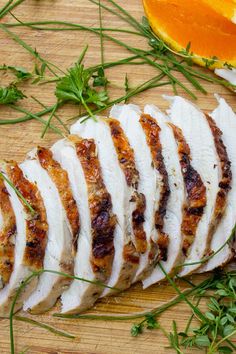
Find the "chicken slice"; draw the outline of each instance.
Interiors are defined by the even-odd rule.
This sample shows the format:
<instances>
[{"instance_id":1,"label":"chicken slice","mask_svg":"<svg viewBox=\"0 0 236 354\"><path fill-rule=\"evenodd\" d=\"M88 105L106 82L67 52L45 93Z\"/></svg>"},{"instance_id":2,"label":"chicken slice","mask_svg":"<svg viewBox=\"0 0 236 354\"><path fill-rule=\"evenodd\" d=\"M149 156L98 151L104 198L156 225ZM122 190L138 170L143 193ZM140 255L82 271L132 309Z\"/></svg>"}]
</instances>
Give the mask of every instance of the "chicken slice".
<instances>
[{"instance_id":1,"label":"chicken slice","mask_svg":"<svg viewBox=\"0 0 236 354\"><path fill-rule=\"evenodd\" d=\"M80 224L79 217L79 212L76 203L75 199L73 197L68 175L66 171L62 169L61 165L53 158L53 152L43 147L37 149L37 156L39 161L41 165L47 172L53 182L56 186L58 190L61 201L66 214L66 220L68 223L68 228L70 229L72 236L72 247L71 251L73 256L77 253L77 243L79 231Z\"/></svg>"},{"instance_id":2,"label":"chicken slice","mask_svg":"<svg viewBox=\"0 0 236 354\"><path fill-rule=\"evenodd\" d=\"M198 225L203 215L206 204L206 189L200 176L198 172L192 167L191 160L191 155L189 147L183 135L182 130L170 122L169 125L172 129L175 137L178 148L179 159L184 180L186 192L187 192L187 199L183 211L183 216L181 228L183 240L182 250L185 257L187 256L191 247L195 240Z\"/></svg>"},{"instance_id":3,"label":"chicken slice","mask_svg":"<svg viewBox=\"0 0 236 354\"><path fill-rule=\"evenodd\" d=\"M37 288L24 303L24 310L30 310L33 314L41 313L50 309L54 304L65 288L70 283L71 279L63 275L47 272L47 270L66 273L67 274L73 274L73 253L76 246L76 242L79 226L79 217L76 205L72 195L67 174L61 167L52 157L50 150L43 148L37 148L31 155L29 159L23 162L21 166L27 177L33 182L37 184L45 204L49 228L48 239L43 267L46 271L40 276Z\"/></svg>"},{"instance_id":4,"label":"chicken slice","mask_svg":"<svg viewBox=\"0 0 236 354\"><path fill-rule=\"evenodd\" d=\"M107 189L111 196L113 212L117 217L117 222L114 233L114 245L115 251L111 275L107 285L123 290L129 287L136 271L139 262L139 258L131 238L132 224L131 218L128 213L132 191L127 182L126 176L128 172L128 167L127 162L124 166L119 161L116 148L114 144L108 120L97 117L97 123L90 119L83 123L77 122L71 128L72 134L77 134L84 138L93 138L96 142L99 161L100 162L102 175ZM125 160L130 161L128 159L130 148L128 144L123 145L123 156L118 156L124 165ZM101 296L110 295L115 292L110 289L106 288ZM122 136L117 136L117 140L122 142ZM121 130L120 135L123 135ZM113 134L114 136L114 127Z\"/></svg>"},{"instance_id":5,"label":"chicken slice","mask_svg":"<svg viewBox=\"0 0 236 354\"><path fill-rule=\"evenodd\" d=\"M81 226L78 244L78 250L76 255L74 272L77 277L88 280L89 282L74 280L66 291L61 296L62 307L61 313L77 313L90 308L101 294L103 290L101 283L106 283L110 276L114 252L113 241L114 231L116 224L116 217L112 211L112 204L110 194L108 193L104 184L95 144L92 139L82 139L77 136L73 135L67 140L61 140L54 145L52 149L54 156L68 172L71 186L75 200L80 211L81 221Z\"/></svg>"},{"instance_id":6,"label":"chicken slice","mask_svg":"<svg viewBox=\"0 0 236 354\"><path fill-rule=\"evenodd\" d=\"M7 189L6 183L1 175L0 177L0 288L4 287L5 284L8 283L14 266L14 253L16 233L16 219L11 200L11 197Z\"/></svg>"},{"instance_id":7,"label":"chicken slice","mask_svg":"<svg viewBox=\"0 0 236 354\"><path fill-rule=\"evenodd\" d=\"M36 185L27 180L21 169L16 162L11 161L1 165L1 167L6 176L19 192L31 206L35 212L33 214L23 200L19 198L15 191L9 184L5 183L6 189L9 195L15 216L16 223L14 257L14 262L13 269L9 281L0 292L0 316L7 316L9 314L13 299L15 297L17 290L23 281L31 275L33 271L38 271L42 269L47 238L48 225L43 200ZM15 307L15 311L21 308L24 300L28 297L35 288L37 284L38 278L34 277L19 295Z\"/></svg>"},{"instance_id":8,"label":"chicken slice","mask_svg":"<svg viewBox=\"0 0 236 354\"><path fill-rule=\"evenodd\" d=\"M154 118L147 114L142 114L139 121L142 127L146 137L146 141L151 153L152 160L152 164L159 175L158 183L159 201L154 211L155 219L155 227L158 233L158 237L157 241L158 247L158 255L157 259L158 261L167 259L168 246L169 242L169 238L168 234L163 231L164 224L164 220L166 213L166 209L170 193L169 180L165 164L162 153L162 145L160 139L160 133L161 129Z\"/></svg>"},{"instance_id":9,"label":"chicken slice","mask_svg":"<svg viewBox=\"0 0 236 354\"><path fill-rule=\"evenodd\" d=\"M133 241L136 247L136 249L140 254L140 262L135 276L133 282L140 280L149 274L153 267L158 254L157 244L158 232L155 226L155 211L158 207L161 197L159 186L162 179L161 175L153 164L151 153L148 144L147 146L146 136L141 123L141 112L138 106L131 105L121 105L113 107L110 113L110 116L118 121L133 151L133 163L137 171L137 175L135 183L133 183L134 193L140 197L145 198L145 205L142 211L142 213L136 216L131 208L129 212L131 215L136 217L141 232L143 245L143 248L138 247L137 236L135 229L136 225L133 224ZM131 207L135 209L135 205Z\"/></svg>"},{"instance_id":10,"label":"chicken slice","mask_svg":"<svg viewBox=\"0 0 236 354\"><path fill-rule=\"evenodd\" d=\"M223 246L230 236L235 225L236 217L235 203L236 197L236 142L235 138L236 124L236 115L224 99L218 98L219 105L210 115L219 129L221 130L223 143L226 145L228 157L231 162L231 170L232 174L231 189L228 193L225 213L212 238L210 249L212 252L216 252ZM227 244L212 258L200 268L199 272L204 272L212 270L217 267L223 266L232 259L234 253L232 247L232 240L231 243ZM228 169L226 166L225 170L227 173ZM222 159L223 163L224 159Z\"/></svg>"},{"instance_id":11,"label":"chicken slice","mask_svg":"<svg viewBox=\"0 0 236 354\"><path fill-rule=\"evenodd\" d=\"M185 187L180 165L176 142L171 127L168 126L168 118L162 114L156 106L152 105L146 105L144 109L144 113L150 115L158 125L160 129L159 133L160 143L162 147L162 155L168 177L168 182L170 190L170 194L166 206L166 211L163 220L163 232L168 235L169 241L167 253L167 259L161 263L167 274L171 274L175 273L175 266L183 260L182 249L182 234L181 229L183 208L186 201ZM160 268L156 266L148 277L143 280L143 287L146 288L151 285L164 279L165 276Z\"/></svg>"},{"instance_id":12,"label":"chicken slice","mask_svg":"<svg viewBox=\"0 0 236 354\"><path fill-rule=\"evenodd\" d=\"M192 158L191 165L198 173L206 189L206 205L202 217L198 224L195 236L192 244L188 251L184 266L180 272L181 276L187 275L198 269L201 265L201 260L208 253L212 236L217 221L215 212L217 197L219 190L219 185L221 178L221 171L218 160L218 156L213 135L205 115L191 103L180 97L177 96L169 99L171 103L171 107L169 111L171 120L176 126L182 129L183 135L190 149ZM189 226L186 223L186 232Z\"/></svg>"}]
</instances>

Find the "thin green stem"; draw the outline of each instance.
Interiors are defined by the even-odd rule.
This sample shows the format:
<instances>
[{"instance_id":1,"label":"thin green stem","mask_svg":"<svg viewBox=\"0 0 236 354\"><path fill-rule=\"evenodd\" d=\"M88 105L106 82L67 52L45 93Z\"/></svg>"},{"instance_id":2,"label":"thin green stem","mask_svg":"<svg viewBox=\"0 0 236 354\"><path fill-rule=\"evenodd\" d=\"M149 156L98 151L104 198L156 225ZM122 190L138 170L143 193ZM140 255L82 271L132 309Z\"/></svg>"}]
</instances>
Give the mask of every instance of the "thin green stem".
<instances>
[{"instance_id":1,"label":"thin green stem","mask_svg":"<svg viewBox=\"0 0 236 354\"><path fill-rule=\"evenodd\" d=\"M236 334L236 329L233 331L228 335L224 337L216 343L214 347L210 348L212 350L208 352L208 354L212 354L215 353L221 344Z\"/></svg>"},{"instance_id":2,"label":"thin green stem","mask_svg":"<svg viewBox=\"0 0 236 354\"><path fill-rule=\"evenodd\" d=\"M67 126L61 119L57 114L56 115L54 111L54 115L60 124L63 126L67 133L71 133L70 132ZM45 105L35 97L33 96L31 96L32 99L40 105L47 110L49 108Z\"/></svg>"},{"instance_id":3,"label":"thin green stem","mask_svg":"<svg viewBox=\"0 0 236 354\"><path fill-rule=\"evenodd\" d=\"M4 14L7 9L12 3L14 0L11 0L7 1L7 2L0 10L0 17L1 19L3 15L4 17Z\"/></svg>"},{"instance_id":4,"label":"thin green stem","mask_svg":"<svg viewBox=\"0 0 236 354\"><path fill-rule=\"evenodd\" d=\"M58 76L55 71L50 67L52 66L57 68L55 69L57 69L63 73L64 73L61 69L55 66L55 64L53 64L48 61L47 61L41 57L41 55L18 36L14 33L9 30L5 25L1 24L0 23L0 28L6 33L14 40L25 49L32 55L41 62L45 64L48 69L54 76L58 77Z\"/></svg>"},{"instance_id":5,"label":"thin green stem","mask_svg":"<svg viewBox=\"0 0 236 354\"><path fill-rule=\"evenodd\" d=\"M21 107L13 105L10 105L11 108L22 113L25 113L26 115L31 117L31 119L34 119L40 122L45 125L47 124L47 121L46 121L39 116L39 114L34 114L28 111ZM49 124L50 129L51 129L56 133L63 137L64 137L64 135L61 131L61 130L54 126L55 125ZM50 111L50 112L54 109L55 105L51 107L50 106L50 110L48 107L48 111ZM43 111L46 112L46 111L47 110Z\"/></svg>"},{"instance_id":6,"label":"thin green stem","mask_svg":"<svg viewBox=\"0 0 236 354\"><path fill-rule=\"evenodd\" d=\"M100 30L99 28L100 32L100 44L101 60L101 64L102 68L104 64L104 47L103 38L103 34L101 28L102 30L102 15L101 4L101 0L99 0L99 20Z\"/></svg>"},{"instance_id":7,"label":"thin green stem","mask_svg":"<svg viewBox=\"0 0 236 354\"><path fill-rule=\"evenodd\" d=\"M44 137L47 131L51 124L52 119L58 107L58 103L57 102L54 106L54 107L46 123L41 135L41 138L45 138Z\"/></svg>"},{"instance_id":8,"label":"thin green stem","mask_svg":"<svg viewBox=\"0 0 236 354\"><path fill-rule=\"evenodd\" d=\"M135 28L136 28L142 33L146 36L146 31L144 31L144 29L142 25L128 12L118 4L114 1L112 0L108 0L108 2L112 4L114 6L125 16L126 16L128 22ZM117 17L117 12L115 12L115 13ZM93 1L94 3L96 2L94 1Z\"/></svg>"},{"instance_id":9,"label":"thin green stem","mask_svg":"<svg viewBox=\"0 0 236 354\"><path fill-rule=\"evenodd\" d=\"M35 210L32 207L20 192L14 185L6 176L5 174L0 171L0 177L2 177L10 187L14 190L17 195L22 201L25 205L30 211L33 215L35 214Z\"/></svg>"},{"instance_id":10,"label":"thin green stem","mask_svg":"<svg viewBox=\"0 0 236 354\"><path fill-rule=\"evenodd\" d=\"M205 317L199 309L190 302L183 292L180 291L180 290L175 283L167 273L161 263L158 264L163 273L170 284L182 298L189 306L192 310L196 317L202 321L205 321Z\"/></svg>"},{"instance_id":11,"label":"thin green stem","mask_svg":"<svg viewBox=\"0 0 236 354\"><path fill-rule=\"evenodd\" d=\"M35 320L27 317L21 316L14 316L14 319L18 321L28 323L40 328L44 329L52 333L66 338L74 339L77 337L73 335L63 331L57 329L49 325Z\"/></svg>"},{"instance_id":12,"label":"thin green stem","mask_svg":"<svg viewBox=\"0 0 236 354\"><path fill-rule=\"evenodd\" d=\"M188 334L190 327L194 317L194 314L192 314L189 319L186 325L184 332L186 334ZM201 298L200 296L197 300L197 301L195 306L198 307L200 303L201 299Z\"/></svg>"},{"instance_id":13,"label":"thin green stem","mask_svg":"<svg viewBox=\"0 0 236 354\"><path fill-rule=\"evenodd\" d=\"M21 113L23 110L24 114L26 112L28 113L23 117L14 119L0 119L0 125L8 125L22 123L36 118L34 116L36 115L39 117L43 116L46 114L51 112L54 106L51 106L46 109L39 112L34 115L33 118L31 113L26 111L21 109ZM12 108L19 111L19 109L16 109L16 106L9 106Z\"/></svg>"},{"instance_id":14,"label":"thin green stem","mask_svg":"<svg viewBox=\"0 0 236 354\"><path fill-rule=\"evenodd\" d=\"M127 16L120 15L122 14L120 13L115 10L114 10L103 4L100 4L101 8L102 8L107 11L111 13L117 17L123 20L124 22L129 23L129 24L140 32L140 30L139 26L135 26L133 22L128 18L127 17ZM99 6L99 2L94 0L88 0L92 3L98 6Z\"/></svg>"},{"instance_id":15,"label":"thin green stem","mask_svg":"<svg viewBox=\"0 0 236 354\"><path fill-rule=\"evenodd\" d=\"M0 19L4 17L5 15L11 11L16 7L25 1L26 0L20 0L16 1L13 5L12 2L14 1L8 1L8 2L2 9L0 13Z\"/></svg>"},{"instance_id":16,"label":"thin green stem","mask_svg":"<svg viewBox=\"0 0 236 354\"><path fill-rule=\"evenodd\" d=\"M211 255L203 257L200 261L193 262L180 264L181 265L176 266L176 269L182 268L184 266L190 266L199 264L203 264L205 263L217 255L234 237L236 229L236 223L232 230L230 235L222 245L215 251L213 251Z\"/></svg>"},{"instance_id":17,"label":"thin green stem","mask_svg":"<svg viewBox=\"0 0 236 354\"><path fill-rule=\"evenodd\" d=\"M40 272L34 272L24 280L20 285L16 292L16 294L12 302L10 312L9 318L10 324L9 322L10 334L10 340L11 354L15 354L14 336L13 317L14 319L15 307L16 303L20 295L23 290L30 282L34 277L39 275L42 273Z\"/></svg>"},{"instance_id":18,"label":"thin green stem","mask_svg":"<svg viewBox=\"0 0 236 354\"><path fill-rule=\"evenodd\" d=\"M4 25L9 28L14 27L30 27L31 29L38 30L59 31L80 31L84 30L81 26L81 25L64 21L42 21L22 22L22 21L18 23L5 23ZM93 29L93 30L105 32L107 31L110 32L125 33L139 36L144 37L141 33L137 32L127 29L122 29L106 27L102 28L98 27L89 27ZM46 27L43 25L61 25L68 26L63 28L61 27ZM39 27L39 26L43 26L44 27Z\"/></svg>"}]
</instances>

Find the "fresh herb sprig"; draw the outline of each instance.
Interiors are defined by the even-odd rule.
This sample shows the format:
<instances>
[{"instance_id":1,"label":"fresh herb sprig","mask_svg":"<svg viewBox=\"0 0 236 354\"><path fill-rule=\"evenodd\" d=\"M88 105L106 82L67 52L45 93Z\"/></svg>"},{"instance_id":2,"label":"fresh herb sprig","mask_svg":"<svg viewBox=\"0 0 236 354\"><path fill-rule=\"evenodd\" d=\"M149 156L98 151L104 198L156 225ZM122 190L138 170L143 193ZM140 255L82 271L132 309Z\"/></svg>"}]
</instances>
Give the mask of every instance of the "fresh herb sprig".
<instances>
[{"instance_id":1,"label":"fresh herb sprig","mask_svg":"<svg viewBox=\"0 0 236 354\"><path fill-rule=\"evenodd\" d=\"M0 66L0 70L3 71L10 71L15 75L17 79L17 83L21 81L26 80L30 78L32 78L32 74L26 69L22 67L15 66L11 66L3 65L4 66Z\"/></svg>"},{"instance_id":2,"label":"fresh herb sprig","mask_svg":"<svg viewBox=\"0 0 236 354\"><path fill-rule=\"evenodd\" d=\"M186 348L191 347L208 347L208 354L212 354L217 352L224 353L232 353L235 348L234 344L229 339L236 334L236 275L232 276L226 276L226 277L217 281L212 295L207 305L208 310L205 314L206 321L200 321L199 327L192 329L191 335L185 332L179 334L181 341L181 345Z\"/></svg>"},{"instance_id":3,"label":"fresh herb sprig","mask_svg":"<svg viewBox=\"0 0 236 354\"><path fill-rule=\"evenodd\" d=\"M5 105L14 104L18 101L21 100L26 97L20 89L13 85L11 85L7 87L0 87L0 105Z\"/></svg>"},{"instance_id":4,"label":"fresh herb sprig","mask_svg":"<svg viewBox=\"0 0 236 354\"><path fill-rule=\"evenodd\" d=\"M108 100L107 92L105 90L99 91L96 90L91 86L90 81L93 76L93 72L89 69L85 69L82 62L87 51L88 47L85 47L79 58L78 62L73 67L68 70L68 74L60 78L61 79L57 82L55 94L59 102L65 102L70 101L82 105L85 109L89 116L94 117L94 115L91 110L89 106L93 105L97 108L102 108L106 107L106 103Z\"/></svg>"}]
</instances>

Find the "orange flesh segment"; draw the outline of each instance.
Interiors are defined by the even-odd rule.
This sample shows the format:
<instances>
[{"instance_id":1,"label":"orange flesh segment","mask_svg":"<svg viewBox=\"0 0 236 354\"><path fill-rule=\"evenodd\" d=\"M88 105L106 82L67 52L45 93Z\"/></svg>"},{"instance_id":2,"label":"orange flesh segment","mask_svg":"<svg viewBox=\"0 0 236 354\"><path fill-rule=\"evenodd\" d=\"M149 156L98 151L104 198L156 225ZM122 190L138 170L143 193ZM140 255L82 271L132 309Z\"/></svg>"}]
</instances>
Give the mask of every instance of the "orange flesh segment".
<instances>
[{"instance_id":1,"label":"orange flesh segment","mask_svg":"<svg viewBox=\"0 0 236 354\"><path fill-rule=\"evenodd\" d=\"M201 0L219 14L225 17L231 21L235 23L236 23L236 0Z\"/></svg>"},{"instance_id":2,"label":"orange flesh segment","mask_svg":"<svg viewBox=\"0 0 236 354\"><path fill-rule=\"evenodd\" d=\"M191 46L190 50L199 56L209 58L215 56L224 61L230 62L236 60L236 25L212 10L209 6L198 0L144 0L144 7L151 26L154 32L158 34L172 46L185 48L191 41Z\"/></svg>"}]
</instances>

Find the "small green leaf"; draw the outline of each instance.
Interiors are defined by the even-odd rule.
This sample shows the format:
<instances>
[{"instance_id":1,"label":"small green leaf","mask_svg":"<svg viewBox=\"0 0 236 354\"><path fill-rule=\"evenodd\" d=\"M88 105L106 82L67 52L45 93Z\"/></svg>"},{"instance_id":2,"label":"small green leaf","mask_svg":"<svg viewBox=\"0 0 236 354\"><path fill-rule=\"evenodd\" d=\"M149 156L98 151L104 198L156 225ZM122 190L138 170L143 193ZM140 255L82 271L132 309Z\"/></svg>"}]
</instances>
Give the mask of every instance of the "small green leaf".
<instances>
[{"instance_id":1,"label":"small green leaf","mask_svg":"<svg viewBox=\"0 0 236 354\"><path fill-rule=\"evenodd\" d=\"M157 321L155 316L153 314L149 314L144 317L146 317L146 321L147 329L155 329L159 328L159 325Z\"/></svg>"},{"instance_id":2,"label":"small green leaf","mask_svg":"<svg viewBox=\"0 0 236 354\"><path fill-rule=\"evenodd\" d=\"M222 289L221 289L217 291L216 290L216 294L220 296L224 297L228 296L228 292Z\"/></svg>"},{"instance_id":3,"label":"small green leaf","mask_svg":"<svg viewBox=\"0 0 236 354\"><path fill-rule=\"evenodd\" d=\"M234 313L232 314L236 314L236 306L229 308L229 312Z\"/></svg>"},{"instance_id":4,"label":"small green leaf","mask_svg":"<svg viewBox=\"0 0 236 354\"><path fill-rule=\"evenodd\" d=\"M228 325L224 328L223 333L225 337L229 335L235 330L235 326L231 325Z\"/></svg>"},{"instance_id":5,"label":"small green leaf","mask_svg":"<svg viewBox=\"0 0 236 354\"><path fill-rule=\"evenodd\" d=\"M208 307L213 311L217 311L217 313L220 309L219 303L218 302L215 298L211 297L210 300L210 304L209 302Z\"/></svg>"},{"instance_id":6,"label":"small green leaf","mask_svg":"<svg viewBox=\"0 0 236 354\"><path fill-rule=\"evenodd\" d=\"M143 324L134 324L131 328L131 335L134 337L136 337L143 332Z\"/></svg>"},{"instance_id":7,"label":"small green leaf","mask_svg":"<svg viewBox=\"0 0 236 354\"><path fill-rule=\"evenodd\" d=\"M227 312L226 316L229 322L233 323L234 325L235 321L234 318L228 313Z\"/></svg>"},{"instance_id":8,"label":"small green leaf","mask_svg":"<svg viewBox=\"0 0 236 354\"><path fill-rule=\"evenodd\" d=\"M92 75L93 79L93 87L106 87L109 82L107 78L105 76L104 69L101 67L100 66L97 72L97 74L94 74Z\"/></svg>"},{"instance_id":9,"label":"small green leaf","mask_svg":"<svg viewBox=\"0 0 236 354\"><path fill-rule=\"evenodd\" d=\"M195 344L198 346L203 347L208 347L210 345L210 341L207 335L203 335L201 336L197 336L195 340Z\"/></svg>"},{"instance_id":10,"label":"small green leaf","mask_svg":"<svg viewBox=\"0 0 236 354\"><path fill-rule=\"evenodd\" d=\"M225 316L221 318L220 323L223 327L228 321L227 317Z\"/></svg>"},{"instance_id":11,"label":"small green leaf","mask_svg":"<svg viewBox=\"0 0 236 354\"><path fill-rule=\"evenodd\" d=\"M206 312L205 315L210 321L214 321L215 319L215 315L211 312Z\"/></svg>"}]
</instances>

